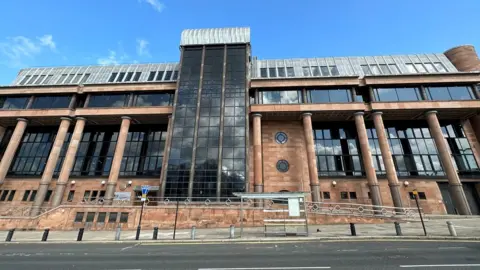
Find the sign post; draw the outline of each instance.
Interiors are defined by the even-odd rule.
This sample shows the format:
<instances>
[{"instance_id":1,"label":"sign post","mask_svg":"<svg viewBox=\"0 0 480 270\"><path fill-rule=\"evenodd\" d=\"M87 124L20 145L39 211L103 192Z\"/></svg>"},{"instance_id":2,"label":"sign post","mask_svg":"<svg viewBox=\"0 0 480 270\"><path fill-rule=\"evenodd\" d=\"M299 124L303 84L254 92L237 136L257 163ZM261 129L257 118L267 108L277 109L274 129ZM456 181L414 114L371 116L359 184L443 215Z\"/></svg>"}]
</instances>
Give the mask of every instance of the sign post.
<instances>
[{"instance_id":1,"label":"sign post","mask_svg":"<svg viewBox=\"0 0 480 270\"><path fill-rule=\"evenodd\" d=\"M425 237L426 235L427 237L427 234L425 226L422 215L421 210L419 205L418 196L418 192L415 188L415 190L413 190L413 194L415 199L416 204L419 214L423 229Z\"/></svg>"},{"instance_id":2,"label":"sign post","mask_svg":"<svg viewBox=\"0 0 480 270\"><path fill-rule=\"evenodd\" d=\"M141 229L141 224L144 208L145 203L147 199L147 195L150 189L150 186L146 185L144 185L143 187L142 185L142 190L141 203L142 203L141 207L141 211L139 221L137 228L136 236L136 240L139 240Z\"/></svg>"}]
</instances>

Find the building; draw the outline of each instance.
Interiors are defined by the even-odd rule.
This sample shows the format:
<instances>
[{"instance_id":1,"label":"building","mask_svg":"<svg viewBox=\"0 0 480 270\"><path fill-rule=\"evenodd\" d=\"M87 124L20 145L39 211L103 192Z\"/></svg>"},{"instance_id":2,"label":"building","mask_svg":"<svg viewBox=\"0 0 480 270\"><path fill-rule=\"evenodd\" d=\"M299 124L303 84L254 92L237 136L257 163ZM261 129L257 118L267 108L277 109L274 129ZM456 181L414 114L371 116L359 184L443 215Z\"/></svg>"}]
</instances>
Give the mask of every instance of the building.
<instances>
[{"instance_id":1,"label":"building","mask_svg":"<svg viewBox=\"0 0 480 270\"><path fill-rule=\"evenodd\" d=\"M480 133L479 101L480 63L473 46L459 46L442 53L387 56L314 58L263 60L251 55L250 28L184 30L181 37L179 63L37 68L22 69L12 84L0 88L1 161L0 166L0 207L6 212L22 207L31 209L31 216L37 216L43 209L66 205L75 207L92 201L102 206L111 205L116 197L126 199L128 205L135 205L142 185L151 185L150 200L160 203L165 200L220 201L231 199L233 192L263 192L304 191L310 193L309 200L381 205L401 207L414 206L413 189L418 191L421 205L426 213L438 214L455 213L466 215L479 214L480 176L480 146L478 140Z\"/></svg>"}]
</instances>

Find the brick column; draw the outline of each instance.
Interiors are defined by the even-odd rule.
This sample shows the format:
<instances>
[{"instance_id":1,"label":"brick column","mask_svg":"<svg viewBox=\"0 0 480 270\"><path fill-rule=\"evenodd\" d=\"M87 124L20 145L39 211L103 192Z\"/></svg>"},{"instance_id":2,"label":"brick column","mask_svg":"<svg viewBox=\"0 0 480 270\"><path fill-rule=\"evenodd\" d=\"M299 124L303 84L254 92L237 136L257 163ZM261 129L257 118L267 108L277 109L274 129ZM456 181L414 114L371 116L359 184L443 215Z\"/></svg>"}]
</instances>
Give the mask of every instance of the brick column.
<instances>
[{"instance_id":1,"label":"brick column","mask_svg":"<svg viewBox=\"0 0 480 270\"><path fill-rule=\"evenodd\" d=\"M434 139L440 158L442 164L446 174L448 180L449 186L449 191L452 198L454 204L457 210L460 215L471 215L471 211L467 200L459 177L453 164L452 158L450 154L448 146L442 132L441 127L438 120L436 111L429 111L425 114L426 116L430 131Z\"/></svg>"},{"instance_id":2,"label":"brick column","mask_svg":"<svg viewBox=\"0 0 480 270\"><path fill-rule=\"evenodd\" d=\"M129 129L131 122L131 118L127 116L123 116L121 125L120 129L113 159L108 179L105 197L105 204L112 204L117 183L124 152L125 147Z\"/></svg>"},{"instance_id":3,"label":"brick column","mask_svg":"<svg viewBox=\"0 0 480 270\"><path fill-rule=\"evenodd\" d=\"M307 156L310 186L312 197L313 202L320 202L320 194L318 177L318 173L316 159L314 142L313 135L312 121L311 119L312 113L302 113L304 132L305 141Z\"/></svg>"},{"instance_id":4,"label":"brick column","mask_svg":"<svg viewBox=\"0 0 480 270\"><path fill-rule=\"evenodd\" d=\"M261 120L262 115L258 113L252 114L253 120L253 146L254 168L254 192L263 192L263 166L262 143Z\"/></svg>"},{"instance_id":5,"label":"brick column","mask_svg":"<svg viewBox=\"0 0 480 270\"><path fill-rule=\"evenodd\" d=\"M475 134L476 139L480 142L480 115L475 115L477 116L472 117L468 120L470 123Z\"/></svg>"},{"instance_id":6,"label":"brick column","mask_svg":"<svg viewBox=\"0 0 480 270\"><path fill-rule=\"evenodd\" d=\"M386 174L394 206L399 208L403 208L399 186L397 174L388 142L382 117L382 112L374 112L372 115L377 135L382 156L386 171Z\"/></svg>"},{"instance_id":7,"label":"brick column","mask_svg":"<svg viewBox=\"0 0 480 270\"><path fill-rule=\"evenodd\" d=\"M162 165L162 168L160 176L160 196L163 200L165 194L166 184L166 176L168 164L169 152L171 144L171 139L173 131L172 132L173 126L172 115L169 115L168 118L167 137L165 143Z\"/></svg>"},{"instance_id":8,"label":"brick column","mask_svg":"<svg viewBox=\"0 0 480 270\"><path fill-rule=\"evenodd\" d=\"M13 160L18 147L23 137L23 135L27 126L28 120L24 118L18 118L16 126L5 151L2 159L0 163L0 185L3 183Z\"/></svg>"},{"instance_id":9,"label":"brick column","mask_svg":"<svg viewBox=\"0 0 480 270\"><path fill-rule=\"evenodd\" d=\"M52 202L52 207L55 207L61 204L69 177L74 165L78 148L83 135L83 131L86 123L86 119L82 117L77 117L75 127L71 137L67 151L61 169L59 176L57 180L56 188Z\"/></svg>"},{"instance_id":10,"label":"brick column","mask_svg":"<svg viewBox=\"0 0 480 270\"><path fill-rule=\"evenodd\" d=\"M54 173L55 168L67 134L70 125L71 119L67 117L62 117L61 120L60 126L56 135L54 143L51 150L45 167L42 176L35 200L33 204L31 212L31 216L35 216L39 214L39 210L43 203L50 184Z\"/></svg>"},{"instance_id":11,"label":"brick column","mask_svg":"<svg viewBox=\"0 0 480 270\"><path fill-rule=\"evenodd\" d=\"M365 125L364 121L363 112L358 112L354 114L354 115L357 132L361 150L363 163L366 174L372 200L372 204L381 206L382 204L381 196L375 169L373 165L372 157Z\"/></svg>"}]
</instances>

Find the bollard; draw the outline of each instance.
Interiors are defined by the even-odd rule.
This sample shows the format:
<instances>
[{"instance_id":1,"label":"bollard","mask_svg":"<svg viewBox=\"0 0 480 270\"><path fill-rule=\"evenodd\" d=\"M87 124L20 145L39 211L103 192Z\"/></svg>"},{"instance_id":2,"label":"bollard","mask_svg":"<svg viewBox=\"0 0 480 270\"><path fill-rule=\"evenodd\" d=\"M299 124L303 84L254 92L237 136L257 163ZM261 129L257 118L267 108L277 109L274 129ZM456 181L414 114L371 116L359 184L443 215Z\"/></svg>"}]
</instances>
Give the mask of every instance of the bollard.
<instances>
[{"instance_id":1,"label":"bollard","mask_svg":"<svg viewBox=\"0 0 480 270\"><path fill-rule=\"evenodd\" d=\"M455 228L452 222L450 221L445 222L447 223L448 229L450 233L450 235L456 237L457 235Z\"/></svg>"},{"instance_id":2,"label":"bollard","mask_svg":"<svg viewBox=\"0 0 480 270\"><path fill-rule=\"evenodd\" d=\"M157 240L158 238L158 227L154 227L153 231L153 235L152 240Z\"/></svg>"},{"instance_id":3,"label":"bollard","mask_svg":"<svg viewBox=\"0 0 480 270\"><path fill-rule=\"evenodd\" d=\"M82 241L84 232L84 228L80 228L78 232L77 241Z\"/></svg>"},{"instance_id":4,"label":"bollard","mask_svg":"<svg viewBox=\"0 0 480 270\"><path fill-rule=\"evenodd\" d=\"M115 240L118 241L120 240L121 231L121 227L120 224L118 224L115 235Z\"/></svg>"},{"instance_id":5,"label":"bollard","mask_svg":"<svg viewBox=\"0 0 480 270\"><path fill-rule=\"evenodd\" d=\"M49 233L49 229L45 229L45 230L42 237L41 241L47 241Z\"/></svg>"},{"instance_id":6,"label":"bollard","mask_svg":"<svg viewBox=\"0 0 480 270\"><path fill-rule=\"evenodd\" d=\"M8 232L7 236L5 241L7 242L11 242L11 240L12 240L15 229L10 229Z\"/></svg>"},{"instance_id":7,"label":"bollard","mask_svg":"<svg viewBox=\"0 0 480 270\"><path fill-rule=\"evenodd\" d=\"M195 240L196 228L195 226L192 226L191 231L191 240Z\"/></svg>"},{"instance_id":8,"label":"bollard","mask_svg":"<svg viewBox=\"0 0 480 270\"><path fill-rule=\"evenodd\" d=\"M403 235L401 229L399 222L394 222L395 230L396 230L396 234L397 236L401 236Z\"/></svg>"},{"instance_id":9,"label":"bollard","mask_svg":"<svg viewBox=\"0 0 480 270\"><path fill-rule=\"evenodd\" d=\"M235 227L234 225L230 225L230 234L229 238L232 239L234 239L235 235Z\"/></svg>"},{"instance_id":10,"label":"bollard","mask_svg":"<svg viewBox=\"0 0 480 270\"><path fill-rule=\"evenodd\" d=\"M139 225L138 224L137 228L135 240L139 240L141 230L141 226Z\"/></svg>"},{"instance_id":11,"label":"bollard","mask_svg":"<svg viewBox=\"0 0 480 270\"><path fill-rule=\"evenodd\" d=\"M351 233L352 236L356 236L356 232L355 225L354 223L350 223L350 227Z\"/></svg>"}]
</instances>

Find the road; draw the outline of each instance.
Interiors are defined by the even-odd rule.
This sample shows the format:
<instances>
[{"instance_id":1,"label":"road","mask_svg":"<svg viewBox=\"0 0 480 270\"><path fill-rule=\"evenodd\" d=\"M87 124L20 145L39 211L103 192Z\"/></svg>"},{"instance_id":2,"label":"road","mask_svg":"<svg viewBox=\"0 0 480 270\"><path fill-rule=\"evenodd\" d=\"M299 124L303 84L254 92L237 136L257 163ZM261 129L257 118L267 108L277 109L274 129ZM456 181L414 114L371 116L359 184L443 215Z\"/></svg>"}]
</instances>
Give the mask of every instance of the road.
<instances>
[{"instance_id":1,"label":"road","mask_svg":"<svg viewBox=\"0 0 480 270\"><path fill-rule=\"evenodd\" d=\"M200 244L164 244L157 242L138 244L125 243L113 244L89 243L67 244L25 244L13 243L0 245L0 269L30 270L65 269L130 269L160 269L177 270L181 269L204 270L284 270L329 269L456 269L480 269L480 242L396 241L351 241L345 242L252 243Z\"/></svg>"}]
</instances>

